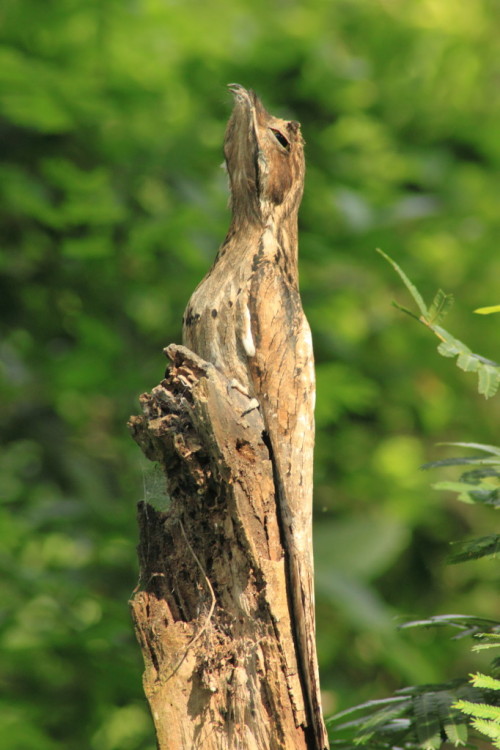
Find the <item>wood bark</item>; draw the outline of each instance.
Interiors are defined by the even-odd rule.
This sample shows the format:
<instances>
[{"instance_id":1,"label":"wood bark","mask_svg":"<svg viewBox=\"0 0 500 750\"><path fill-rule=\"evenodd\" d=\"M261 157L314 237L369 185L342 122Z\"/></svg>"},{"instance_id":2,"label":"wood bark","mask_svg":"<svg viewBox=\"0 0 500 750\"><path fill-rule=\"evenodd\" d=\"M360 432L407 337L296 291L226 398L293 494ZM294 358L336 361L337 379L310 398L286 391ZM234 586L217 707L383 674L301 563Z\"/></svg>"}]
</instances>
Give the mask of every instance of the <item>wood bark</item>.
<instances>
[{"instance_id":1,"label":"wood bark","mask_svg":"<svg viewBox=\"0 0 500 750\"><path fill-rule=\"evenodd\" d=\"M312 538L315 377L311 332L302 307L298 282L298 211L303 191L305 170L304 143L299 122L284 120L269 113L255 93L237 84L229 84L235 103L224 137L224 151L231 192L231 220L228 232L210 269L191 295L183 317L183 344L238 384L239 390L254 397L262 416L271 459L284 549L297 659L306 710L306 721L315 737L310 750L327 750L328 740L322 715L315 635L313 543Z\"/></svg>"},{"instance_id":2,"label":"wood bark","mask_svg":"<svg viewBox=\"0 0 500 750\"><path fill-rule=\"evenodd\" d=\"M140 580L131 602L133 620L145 662L144 689L151 708L159 750L308 750L315 742L305 725L305 713L290 616L290 603L273 474L261 413L252 400L213 366L184 347L172 345L165 350L172 362L165 379L148 394L141 396L143 415L130 418L131 433L149 459L161 464L171 505L161 513L145 502L139 503L139 540Z\"/></svg>"}]
</instances>

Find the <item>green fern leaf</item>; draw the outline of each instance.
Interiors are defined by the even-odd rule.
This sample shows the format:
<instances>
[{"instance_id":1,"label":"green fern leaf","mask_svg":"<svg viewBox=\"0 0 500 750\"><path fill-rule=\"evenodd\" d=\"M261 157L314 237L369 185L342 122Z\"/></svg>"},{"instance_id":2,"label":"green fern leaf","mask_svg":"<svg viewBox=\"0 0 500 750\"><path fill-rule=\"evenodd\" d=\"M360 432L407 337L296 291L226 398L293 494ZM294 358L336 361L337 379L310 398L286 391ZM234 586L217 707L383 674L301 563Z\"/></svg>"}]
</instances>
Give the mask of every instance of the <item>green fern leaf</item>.
<instances>
[{"instance_id":1,"label":"green fern leaf","mask_svg":"<svg viewBox=\"0 0 500 750\"><path fill-rule=\"evenodd\" d=\"M452 358L457 356L457 366L467 372L478 372L479 381L478 386L479 393L488 398L492 397L497 391L500 385L500 364L474 353L463 343L438 325L448 312L453 302L453 295L445 293L439 288L428 310L420 293L396 262L381 250L377 249L378 253L393 266L412 296L420 312L420 317L397 303L393 303L396 307L430 328L440 340L438 351L442 356ZM495 308L479 308L479 312L492 312L497 310L496 305Z\"/></svg>"},{"instance_id":2,"label":"green fern leaf","mask_svg":"<svg viewBox=\"0 0 500 750\"><path fill-rule=\"evenodd\" d=\"M431 462L429 462L421 466L421 470L426 470L445 466L464 465L474 464L482 466L495 465L499 463L497 458L481 457L457 457L455 458L449 458Z\"/></svg>"},{"instance_id":3,"label":"green fern leaf","mask_svg":"<svg viewBox=\"0 0 500 750\"><path fill-rule=\"evenodd\" d=\"M409 699L404 696L394 696L390 698L370 700L339 712L325 721L328 724L332 724L336 722L340 719L346 718L366 709L382 709L395 703L405 709L409 703Z\"/></svg>"},{"instance_id":4,"label":"green fern leaf","mask_svg":"<svg viewBox=\"0 0 500 750\"><path fill-rule=\"evenodd\" d=\"M489 649L496 648L500 648L500 633L482 633L477 635L477 638L481 638L484 642L477 644L473 645L472 650L476 652ZM476 676L473 676L473 680L474 680ZM493 668L495 668L494 663L493 664Z\"/></svg>"},{"instance_id":5,"label":"green fern leaf","mask_svg":"<svg viewBox=\"0 0 500 750\"><path fill-rule=\"evenodd\" d=\"M500 457L500 447L485 444L470 442L441 442L436 445L444 445L451 446L466 447L479 450L496 455Z\"/></svg>"},{"instance_id":6,"label":"green fern leaf","mask_svg":"<svg viewBox=\"0 0 500 750\"><path fill-rule=\"evenodd\" d=\"M488 398L492 397L497 391L500 384L500 369L491 365L485 365L479 369L479 393Z\"/></svg>"},{"instance_id":7,"label":"green fern leaf","mask_svg":"<svg viewBox=\"0 0 500 750\"><path fill-rule=\"evenodd\" d=\"M484 557L488 557L496 555L500 552L500 535L490 535L483 537L474 539L467 542L458 543L459 551L451 555L449 559L449 563L456 563L479 559Z\"/></svg>"},{"instance_id":8,"label":"green fern leaf","mask_svg":"<svg viewBox=\"0 0 500 750\"><path fill-rule=\"evenodd\" d=\"M461 700L456 703L454 707L466 714L477 719L482 719L492 721L500 721L500 706L494 706L483 703L477 703L464 700Z\"/></svg>"},{"instance_id":9,"label":"green fern leaf","mask_svg":"<svg viewBox=\"0 0 500 750\"><path fill-rule=\"evenodd\" d=\"M442 356L451 358L456 356L460 354L462 350L459 344L461 343L454 339L449 340L442 341L438 346L437 349Z\"/></svg>"},{"instance_id":10,"label":"green fern leaf","mask_svg":"<svg viewBox=\"0 0 500 750\"><path fill-rule=\"evenodd\" d=\"M435 692L426 692L415 697L414 705L414 709L416 720L416 731L420 746L426 750L435 750L441 746L441 727L438 710L439 706Z\"/></svg>"},{"instance_id":11,"label":"green fern leaf","mask_svg":"<svg viewBox=\"0 0 500 750\"><path fill-rule=\"evenodd\" d=\"M463 473L460 478L460 482L462 482L477 486L487 484L492 487L500 486L500 472L491 466L486 468L470 470ZM500 463L498 463L499 467Z\"/></svg>"},{"instance_id":12,"label":"green fern leaf","mask_svg":"<svg viewBox=\"0 0 500 750\"><path fill-rule=\"evenodd\" d=\"M491 690L500 690L500 680L496 679L490 675L486 675L481 673L477 673L472 676L471 681L474 687L486 689ZM500 706L496 706L497 714L497 718L500 719ZM500 634L498 637L500 638Z\"/></svg>"},{"instance_id":13,"label":"green fern leaf","mask_svg":"<svg viewBox=\"0 0 500 750\"><path fill-rule=\"evenodd\" d=\"M433 489L444 491L450 491L459 493L457 499L462 502L469 504L480 503L497 507L500 505L500 492L499 488L486 485L481 486L479 485L467 484L463 482L442 481L431 485Z\"/></svg>"},{"instance_id":14,"label":"green fern leaf","mask_svg":"<svg viewBox=\"0 0 500 750\"><path fill-rule=\"evenodd\" d=\"M493 705L489 703L471 701L466 699L461 699L452 706L471 718L471 724L474 729L492 740L494 747L500 748L500 705ZM488 690L488 695L492 695L492 691L500 691L500 680L496 679L489 675L479 673L472 676L471 681L474 687L480 693L481 690Z\"/></svg>"},{"instance_id":15,"label":"green fern leaf","mask_svg":"<svg viewBox=\"0 0 500 750\"><path fill-rule=\"evenodd\" d=\"M500 492L498 488L490 489L487 487L481 487L470 491L470 496L474 502L492 506L497 508L500 504Z\"/></svg>"},{"instance_id":16,"label":"green fern leaf","mask_svg":"<svg viewBox=\"0 0 500 750\"><path fill-rule=\"evenodd\" d=\"M496 631L500 626L500 622L495 620L478 617L470 615L450 614L448 615L438 615L425 619L410 621L399 626L400 629L406 629L418 627L425 627L448 626L453 627L459 630L463 631L463 635L473 635L489 633L491 631Z\"/></svg>"},{"instance_id":17,"label":"green fern leaf","mask_svg":"<svg viewBox=\"0 0 500 750\"><path fill-rule=\"evenodd\" d=\"M444 728L447 739L456 746L462 746L466 744L468 737L468 730L467 726L463 721L459 723L449 721L444 724Z\"/></svg>"},{"instance_id":18,"label":"green fern leaf","mask_svg":"<svg viewBox=\"0 0 500 750\"><path fill-rule=\"evenodd\" d=\"M493 744L495 748L500 748L500 727L495 723L484 720L478 719L472 722L472 726L479 732L483 734L493 740Z\"/></svg>"},{"instance_id":19,"label":"green fern leaf","mask_svg":"<svg viewBox=\"0 0 500 750\"><path fill-rule=\"evenodd\" d=\"M466 372L476 371L480 368L480 364L475 355L468 352L461 352L457 359L457 366L461 369Z\"/></svg>"},{"instance_id":20,"label":"green fern leaf","mask_svg":"<svg viewBox=\"0 0 500 750\"><path fill-rule=\"evenodd\" d=\"M422 297L416 288L402 270L399 265L381 250L382 249L377 248L377 252L387 261L392 265L408 289L416 303L423 317L427 320L429 313Z\"/></svg>"},{"instance_id":21,"label":"green fern leaf","mask_svg":"<svg viewBox=\"0 0 500 750\"><path fill-rule=\"evenodd\" d=\"M439 289L432 302L428 312L428 323L431 325L436 325L440 323L448 313L452 306L454 299L452 294L447 294L440 289Z\"/></svg>"}]
</instances>

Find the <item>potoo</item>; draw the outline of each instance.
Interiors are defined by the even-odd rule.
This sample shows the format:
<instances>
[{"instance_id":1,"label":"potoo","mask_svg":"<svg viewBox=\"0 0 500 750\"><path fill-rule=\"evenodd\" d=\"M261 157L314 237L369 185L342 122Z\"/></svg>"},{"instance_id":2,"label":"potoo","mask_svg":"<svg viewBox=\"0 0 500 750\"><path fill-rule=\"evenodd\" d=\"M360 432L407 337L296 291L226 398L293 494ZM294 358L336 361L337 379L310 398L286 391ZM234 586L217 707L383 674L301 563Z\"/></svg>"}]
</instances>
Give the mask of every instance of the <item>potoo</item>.
<instances>
[{"instance_id":1,"label":"potoo","mask_svg":"<svg viewBox=\"0 0 500 750\"><path fill-rule=\"evenodd\" d=\"M269 450L274 469L275 485L291 602L291 617L306 711L310 747L319 750L329 747L321 709L315 639L312 533L312 485L315 384L313 353L310 330L302 308L298 285L298 252L297 219L303 188L305 167L302 137L299 122L282 120L269 114L253 91L231 83L235 104L225 134L224 151L230 185L232 217L228 233L211 269L192 295L184 316L183 343L202 358L212 363L237 387L258 403L265 425Z\"/></svg>"}]
</instances>

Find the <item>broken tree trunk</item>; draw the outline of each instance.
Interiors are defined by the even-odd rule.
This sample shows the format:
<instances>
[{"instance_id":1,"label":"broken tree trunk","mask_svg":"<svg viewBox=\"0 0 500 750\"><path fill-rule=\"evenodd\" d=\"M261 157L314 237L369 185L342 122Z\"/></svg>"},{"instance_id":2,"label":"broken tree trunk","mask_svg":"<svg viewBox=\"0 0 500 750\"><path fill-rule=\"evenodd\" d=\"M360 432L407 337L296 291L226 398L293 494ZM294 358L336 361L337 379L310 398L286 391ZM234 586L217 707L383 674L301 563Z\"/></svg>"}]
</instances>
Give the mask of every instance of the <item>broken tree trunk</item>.
<instances>
[{"instance_id":1,"label":"broken tree trunk","mask_svg":"<svg viewBox=\"0 0 500 750\"><path fill-rule=\"evenodd\" d=\"M160 513L145 502L139 504L139 541L140 580L131 602L132 615L145 662L144 689L151 708L160 750L305 750L312 745L308 743L304 706L290 619L284 555L281 542L272 467L268 448L263 440L264 426L259 409L214 367L183 347L171 345L166 351L172 362L165 380L141 399L144 415L130 418L131 433L148 458L160 464L165 474L170 504L168 511Z\"/></svg>"}]
</instances>

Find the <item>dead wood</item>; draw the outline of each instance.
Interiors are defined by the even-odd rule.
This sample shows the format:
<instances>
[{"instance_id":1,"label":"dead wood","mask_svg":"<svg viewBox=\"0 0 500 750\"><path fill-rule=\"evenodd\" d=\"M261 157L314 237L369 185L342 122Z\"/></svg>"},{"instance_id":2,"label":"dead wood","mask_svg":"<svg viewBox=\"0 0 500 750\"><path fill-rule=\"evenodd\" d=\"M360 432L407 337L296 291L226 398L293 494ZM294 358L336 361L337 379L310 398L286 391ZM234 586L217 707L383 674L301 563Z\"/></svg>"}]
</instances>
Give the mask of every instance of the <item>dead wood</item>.
<instances>
[{"instance_id":1,"label":"dead wood","mask_svg":"<svg viewBox=\"0 0 500 750\"><path fill-rule=\"evenodd\" d=\"M166 351L172 363L165 379L141 400L143 415L131 418L129 425L133 436L149 460L159 463L165 475L170 504L168 511L161 513L145 502L139 503L139 541L140 579L131 602L132 615L145 662L144 687L153 716L160 750L307 750L305 711L297 668L272 467L261 414L255 403L215 368L184 347L171 345Z\"/></svg>"}]
</instances>

